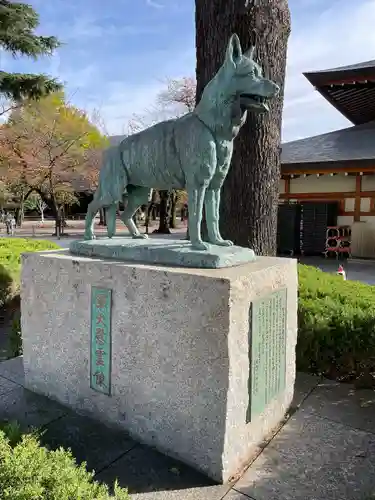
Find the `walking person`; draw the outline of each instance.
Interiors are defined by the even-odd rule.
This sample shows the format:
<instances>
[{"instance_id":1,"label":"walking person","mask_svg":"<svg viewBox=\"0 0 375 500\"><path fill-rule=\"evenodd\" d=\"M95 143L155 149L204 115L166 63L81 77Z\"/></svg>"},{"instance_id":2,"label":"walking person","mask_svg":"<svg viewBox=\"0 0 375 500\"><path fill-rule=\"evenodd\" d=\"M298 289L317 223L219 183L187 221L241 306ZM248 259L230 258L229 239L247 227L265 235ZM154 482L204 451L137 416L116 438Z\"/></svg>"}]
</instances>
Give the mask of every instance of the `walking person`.
<instances>
[{"instance_id":1,"label":"walking person","mask_svg":"<svg viewBox=\"0 0 375 500\"><path fill-rule=\"evenodd\" d=\"M8 213L6 216L5 221L7 233L8 235L13 236L14 234L16 223L14 216L12 213Z\"/></svg>"}]
</instances>

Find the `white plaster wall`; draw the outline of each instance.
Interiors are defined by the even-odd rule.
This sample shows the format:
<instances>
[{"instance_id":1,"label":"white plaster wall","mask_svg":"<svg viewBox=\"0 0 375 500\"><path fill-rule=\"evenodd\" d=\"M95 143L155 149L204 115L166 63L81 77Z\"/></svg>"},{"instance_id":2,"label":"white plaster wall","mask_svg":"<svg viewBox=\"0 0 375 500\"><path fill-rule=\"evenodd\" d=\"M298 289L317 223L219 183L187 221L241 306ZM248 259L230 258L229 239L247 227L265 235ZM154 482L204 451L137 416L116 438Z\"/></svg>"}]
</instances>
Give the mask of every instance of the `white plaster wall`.
<instances>
[{"instance_id":1,"label":"white plaster wall","mask_svg":"<svg viewBox=\"0 0 375 500\"><path fill-rule=\"evenodd\" d=\"M323 175L318 177L315 175L311 175L306 177L292 178L290 184L290 189L291 193L311 193L315 192L324 193L333 192L337 193L342 192L355 192L356 185L355 176L346 176L342 174L335 175L337 176Z\"/></svg>"},{"instance_id":2,"label":"white plaster wall","mask_svg":"<svg viewBox=\"0 0 375 500\"><path fill-rule=\"evenodd\" d=\"M361 212L370 212L370 202L371 202L370 198L362 198L360 208Z\"/></svg>"},{"instance_id":3,"label":"white plaster wall","mask_svg":"<svg viewBox=\"0 0 375 500\"><path fill-rule=\"evenodd\" d=\"M365 222L367 222L375 225L375 216L365 215L364 215L360 217L360 221Z\"/></svg>"},{"instance_id":4,"label":"white plaster wall","mask_svg":"<svg viewBox=\"0 0 375 500\"><path fill-rule=\"evenodd\" d=\"M354 211L355 203L355 202L354 198L346 198L345 201L345 211L351 212L349 211Z\"/></svg>"},{"instance_id":5,"label":"white plaster wall","mask_svg":"<svg viewBox=\"0 0 375 500\"><path fill-rule=\"evenodd\" d=\"M284 194L285 192L285 181L284 179L280 179L279 182L279 192L280 194Z\"/></svg>"},{"instance_id":6,"label":"white plaster wall","mask_svg":"<svg viewBox=\"0 0 375 500\"><path fill-rule=\"evenodd\" d=\"M340 225L352 225L354 218L353 216L338 216L337 224Z\"/></svg>"},{"instance_id":7,"label":"white plaster wall","mask_svg":"<svg viewBox=\"0 0 375 500\"><path fill-rule=\"evenodd\" d=\"M365 175L363 176L362 177L362 191L375 191L375 175Z\"/></svg>"}]
</instances>

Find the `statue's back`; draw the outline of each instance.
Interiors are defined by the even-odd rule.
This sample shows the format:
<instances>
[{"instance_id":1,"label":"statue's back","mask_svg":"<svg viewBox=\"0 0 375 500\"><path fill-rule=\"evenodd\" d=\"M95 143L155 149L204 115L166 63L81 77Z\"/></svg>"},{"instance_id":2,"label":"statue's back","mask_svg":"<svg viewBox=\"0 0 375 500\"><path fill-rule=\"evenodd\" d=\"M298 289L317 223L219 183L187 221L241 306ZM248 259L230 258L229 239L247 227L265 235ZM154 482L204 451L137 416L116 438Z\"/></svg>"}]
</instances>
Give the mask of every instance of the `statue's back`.
<instances>
[{"instance_id":1,"label":"statue's back","mask_svg":"<svg viewBox=\"0 0 375 500\"><path fill-rule=\"evenodd\" d=\"M192 136L197 134L197 123L199 129L199 120L191 113L190 113L180 118L164 121L124 139L119 146L124 167L130 184L138 186L145 186L156 189L185 188L185 169L187 152L190 148Z\"/></svg>"}]
</instances>

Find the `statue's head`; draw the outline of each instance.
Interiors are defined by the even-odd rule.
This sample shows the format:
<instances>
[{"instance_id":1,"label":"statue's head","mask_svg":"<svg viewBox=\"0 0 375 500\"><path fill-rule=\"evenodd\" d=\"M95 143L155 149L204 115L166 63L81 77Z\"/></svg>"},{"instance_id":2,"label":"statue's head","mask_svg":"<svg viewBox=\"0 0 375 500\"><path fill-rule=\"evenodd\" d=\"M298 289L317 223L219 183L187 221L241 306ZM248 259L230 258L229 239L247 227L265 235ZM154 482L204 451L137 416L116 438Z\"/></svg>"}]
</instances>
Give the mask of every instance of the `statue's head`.
<instances>
[{"instance_id":1,"label":"statue's head","mask_svg":"<svg viewBox=\"0 0 375 500\"><path fill-rule=\"evenodd\" d=\"M277 95L280 89L277 84L263 76L262 68L257 63L254 59L254 46L243 54L239 38L234 33L230 39L227 48L224 63L220 80L221 85L226 97L235 99L236 97L240 97L240 102L242 110L247 110L255 112L265 112L269 110L268 104L268 100Z\"/></svg>"}]
</instances>

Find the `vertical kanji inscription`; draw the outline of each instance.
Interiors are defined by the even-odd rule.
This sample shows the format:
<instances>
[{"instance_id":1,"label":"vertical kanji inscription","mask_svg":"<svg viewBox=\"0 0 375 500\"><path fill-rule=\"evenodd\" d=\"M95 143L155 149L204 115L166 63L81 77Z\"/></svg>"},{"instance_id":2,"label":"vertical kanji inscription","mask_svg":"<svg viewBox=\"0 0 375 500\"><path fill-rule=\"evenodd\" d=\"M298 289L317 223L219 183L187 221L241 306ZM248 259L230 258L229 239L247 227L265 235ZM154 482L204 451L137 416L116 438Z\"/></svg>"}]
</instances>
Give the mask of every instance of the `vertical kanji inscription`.
<instances>
[{"instance_id":1,"label":"vertical kanji inscription","mask_svg":"<svg viewBox=\"0 0 375 500\"><path fill-rule=\"evenodd\" d=\"M111 320L112 290L103 288L92 287L91 294L91 336L90 340L91 344L90 349L90 387L94 390L107 395L111 394Z\"/></svg>"}]
</instances>

